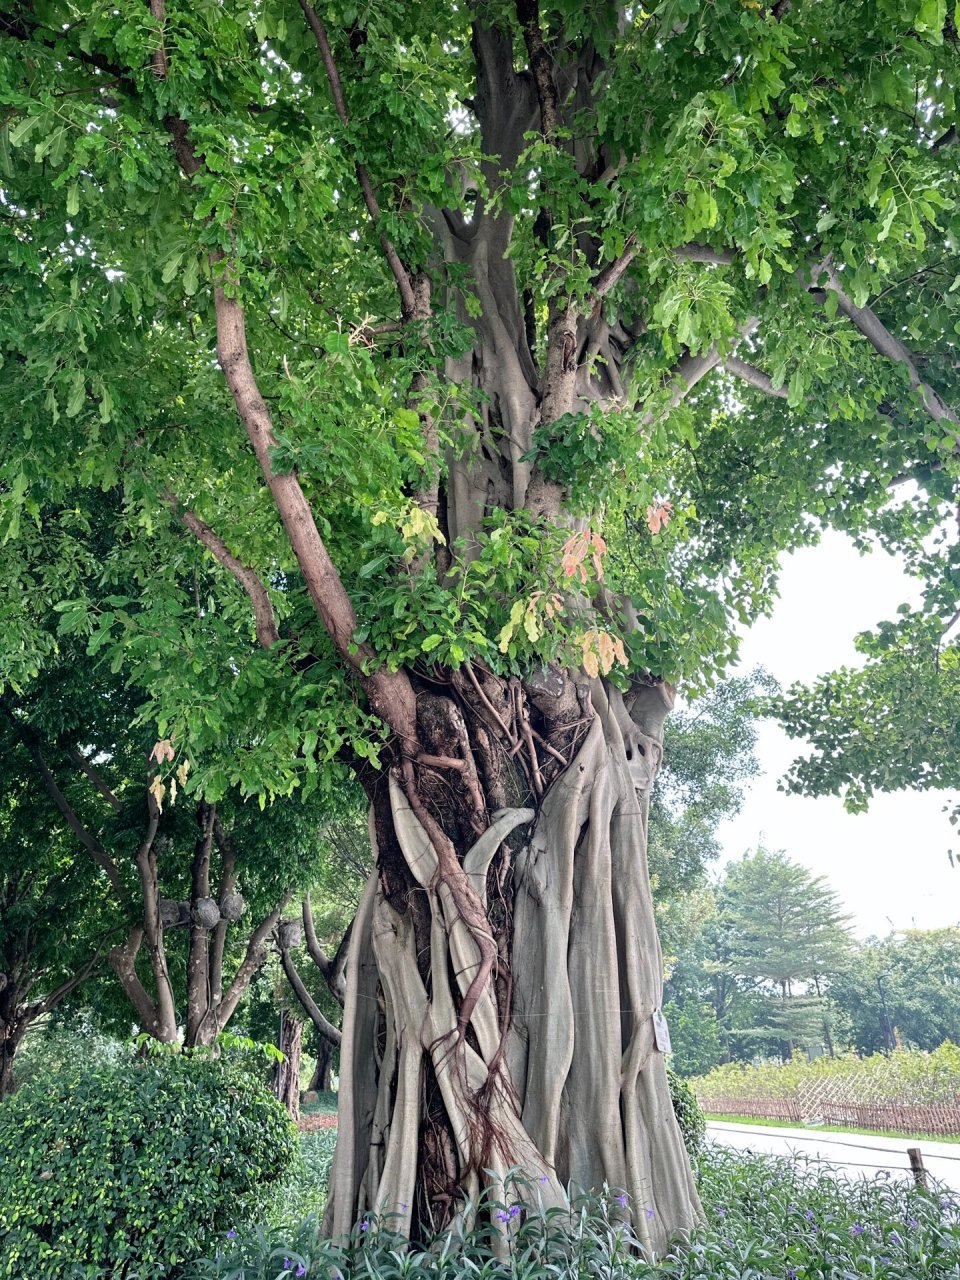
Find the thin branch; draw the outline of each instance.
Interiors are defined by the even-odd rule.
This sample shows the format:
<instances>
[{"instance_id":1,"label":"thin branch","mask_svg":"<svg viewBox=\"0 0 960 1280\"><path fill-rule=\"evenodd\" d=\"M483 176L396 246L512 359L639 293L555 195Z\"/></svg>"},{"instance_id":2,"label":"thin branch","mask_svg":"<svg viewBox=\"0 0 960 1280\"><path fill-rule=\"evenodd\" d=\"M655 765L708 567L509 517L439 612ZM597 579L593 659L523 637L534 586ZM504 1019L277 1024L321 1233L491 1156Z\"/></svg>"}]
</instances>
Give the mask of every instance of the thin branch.
<instances>
[{"instance_id":1,"label":"thin branch","mask_svg":"<svg viewBox=\"0 0 960 1280\"><path fill-rule=\"evenodd\" d=\"M266 960L265 941L276 925L285 907L293 894L293 887L286 890L274 909L263 920L250 936L244 957L220 1005L218 1012L218 1023L221 1028L228 1022L254 975Z\"/></svg>"},{"instance_id":2,"label":"thin branch","mask_svg":"<svg viewBox=\"0 0 960 1280\"><path fill-rule=\"evenodd\" d=\"M29 1008L31 1017L36 1017L51 1011L57 1004L79 985L89 977L105 958L107 942L103 941L94 954L78 972L40 1000L33 1003Z\"/></svg>"},{"instance_id":3,"label":"thin branch","mask_svg":"<svg viewBox=\"0 0 960 1280\"><path fill-rule=\"evenodd\" d=\"M325 1016L310 994L296 968L288 948L280 948L281 963L285 974L298 1000L311 1019L322 1038L335 1047L339 1047L342 1039L341 1032Z\"/></svg>"},{"instance_id":4,"label":"thin branch","mask_svg":"<svg viewBox=\"0 0 960 1280\"><path fill-rule=\"evenodd\" d=\"M308 0L299 0L300 6L310 27L325 67L336 112L345 128L349 126L349 116L341 80L324 25ZM416 310L416 299L410 275L404 266L394 245L385 232L380 231L380 241L383 252L397 285L404 316L413 316ZM381 214L367 167L359 161L355 161L355 170L368 212L375 226L379 225Z\"/></svg>"},{"instance_id":5,"label":"thin branch","mask_svg":"<svg viewBox=\"0 0 960 1280\"><path fill-rule=\"evenodd\" d=\"M182 522L234 578L248 595L254 610L257 640L264 649L270 649L280 639L272 604L266 588L255 571L245 565L233 555L219 535L190 509L182 505L174 494L167 492L161 496L180 518Z\"/></svg>"},{"instance_id":6,"label":"thin branch","mask_svg":"<svg viewBox=\"0 0 960 1280\"><path fill-rule=\"evenodd\" d=\"M719 265L729 265L736 261L738 256L737 251L729 249L714 250L711 246L695 242L691 242L679 246L672 251L678 256L686 260Z\"/></svg>"},{"instance_id":7,"label":"thin branch","mask_svg":"<svg viewBox=\"0 0 960 1280\"><path fill-rule=\"evenodd\" d=\"M590 295L594 308L598 306L603 297L612 290L624 274L636 255L636 239L635 235L629 235L626 240L623 252L598 275Z\"/></svg>"},{"instance_id":8,"label":"thin branch","mask_svg":"<svg viewBox=\"0 0 960 1280\"><path fill-rule=\"evenodd\" d=\"M97 790L107 801L116 813L122 810L122 804L106 782L92 767L89 761L77 748L71 746L66 748L67 755L91 781Z\"/></svg>"},{"instance_id":9,"label":"thin branch","mask_svg":"<svg viewBox=\"0 0 960 1280\"><path fill-rule=\"evenodd\" d=\"M87 828L79 818L48 767L29 727L19 722L5 703L2 709L12 726L17 737L29 753L41 777L45 788L76 837L98 865L103 869L116 893L122 896L123 890L120 875L116 864L93 834Z\"/></svg>"},{"instance_id":10,"label":"thin branch","mask_svg":"<svg viewBox=\"0 0 960 1280\"><path fill-rule=\"evenodd\" d=\"M540 105L541 129L545 141L552 143L556 141L556 136L559 123L559 101L553 74L553 64L543 37L537 0L516 0L516 14L521 26Z\"/></svg>"},{"instance_id":11,"label":"thin branch","mask_svg":"<svg viewBox=\"0 0 960 1280\"><path fill-rule=\"evenodd\" d=\"M327 986L334 998L342 1005L344 1001L345 991L343 977L349 954L349 945L353 927L353 920L345 932L332 959L328 958L322 948L317 937L309 894L303 898L302 911L305 941L309 955L323 976Z\"/></svg>"},{"instance_id":12,"label":"thin branch","mask_svg":"<svg viewBox=\"0 0 960 1280\"><path fill-rule=\"evenodd\" d=\"M836 297L839 311L848 318L879 354L895 363L901 364L906 368L911 388L919 392L925 409L933 421L960 425L960 420L955 412L932 386L922 378L914 354L892 333L888 330L879 317L869 306L857 307L846 293L832 264L828 261L814 268L813 275L814 283L820 275L827 275L828 291Z\"/></svg>"}]
</instances>

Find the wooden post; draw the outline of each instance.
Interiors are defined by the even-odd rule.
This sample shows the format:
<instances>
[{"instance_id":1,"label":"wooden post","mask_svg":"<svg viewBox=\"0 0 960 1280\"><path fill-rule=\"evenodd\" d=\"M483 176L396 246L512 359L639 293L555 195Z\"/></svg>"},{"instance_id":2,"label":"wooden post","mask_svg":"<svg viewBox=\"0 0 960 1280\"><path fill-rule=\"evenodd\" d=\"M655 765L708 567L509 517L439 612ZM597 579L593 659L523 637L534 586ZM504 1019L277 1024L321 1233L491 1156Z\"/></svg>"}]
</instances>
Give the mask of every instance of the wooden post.
<instances>
[{"instance_id":1,"label":"wooden post","mask_svg":"<svg viewBox=\"0 0 960 1280\"><path fill-rule=\"evenodd\" d=\"M922 1153L919 1148L909 1148L907 1152L916 1187L922 1190L927 1190L927 1174L923 1162Z\"/></svg>"}]
</instances>

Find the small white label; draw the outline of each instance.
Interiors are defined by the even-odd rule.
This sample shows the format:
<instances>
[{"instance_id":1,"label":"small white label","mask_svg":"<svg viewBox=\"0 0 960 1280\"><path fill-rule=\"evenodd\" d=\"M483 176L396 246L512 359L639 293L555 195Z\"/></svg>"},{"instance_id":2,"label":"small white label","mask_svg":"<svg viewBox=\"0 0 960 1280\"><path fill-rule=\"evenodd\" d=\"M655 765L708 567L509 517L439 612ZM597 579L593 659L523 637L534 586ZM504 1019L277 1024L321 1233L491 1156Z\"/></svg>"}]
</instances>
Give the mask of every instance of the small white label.
<instances>
[{"instance_id":1,"label":"small white label","mask_svg":"<svg viewBox=\"0 0 960 1280\"><path fill-rule=\"evenodd\" d=\"M668 1024L662 1010L658 1009L653 1014L655 1045L658 1051L665 1053L671 1053L671 1042Z\"/></svg>"}]
</instances>

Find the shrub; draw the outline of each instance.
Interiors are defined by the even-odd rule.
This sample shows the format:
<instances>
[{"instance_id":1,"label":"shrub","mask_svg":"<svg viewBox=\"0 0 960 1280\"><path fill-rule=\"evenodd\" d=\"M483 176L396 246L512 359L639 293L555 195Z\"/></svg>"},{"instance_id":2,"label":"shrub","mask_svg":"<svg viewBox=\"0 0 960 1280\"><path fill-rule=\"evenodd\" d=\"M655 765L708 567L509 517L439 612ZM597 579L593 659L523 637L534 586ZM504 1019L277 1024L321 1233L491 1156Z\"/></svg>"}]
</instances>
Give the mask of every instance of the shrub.
<instances>
[{"instance_id":1,"label":"shrub","mask_svg":"<svg viewBox=\"0 0 960 1280\"><path fill-rule=\"evenodd\" d=\"M667 1072L673 1107L688 1153L693 1157L702 1149L706 1134L706 1119L695 1094L686 1081L669 1068Z\"/></svg>"},{"instance_id":2,"label":"shrub","mask_svg":"<svg viewBox=\"0 0 960 1280\"><path fill-rule=\"evenodd\" d=\"M171 1274L171 1267L201 1253L213 1233L263 1212L268 1194L291 1165L296 1139L284 1109L238 1061L166 1054L114 1064L83 1065L27 1084L0 1107L0 1276L33 1280L147 1280Z\"/></svg>"},{"instance_id":3,"label":"shrub","mask_svg":"<svg viewBox=\"0 0 960 1280\"><path fill-rule=\"evenodd\" d=\"M112 1035L102 1032L89 1014L83 1012L45 1025L33 1024L15 1058L15 1083L19 1087L37 1078L52 1075L69 1068L75 1062L82 1061L88 1064L106 1065L118 1063L128 1056L129 1051L125 1043Z\"/></svg>"}]
</instances>

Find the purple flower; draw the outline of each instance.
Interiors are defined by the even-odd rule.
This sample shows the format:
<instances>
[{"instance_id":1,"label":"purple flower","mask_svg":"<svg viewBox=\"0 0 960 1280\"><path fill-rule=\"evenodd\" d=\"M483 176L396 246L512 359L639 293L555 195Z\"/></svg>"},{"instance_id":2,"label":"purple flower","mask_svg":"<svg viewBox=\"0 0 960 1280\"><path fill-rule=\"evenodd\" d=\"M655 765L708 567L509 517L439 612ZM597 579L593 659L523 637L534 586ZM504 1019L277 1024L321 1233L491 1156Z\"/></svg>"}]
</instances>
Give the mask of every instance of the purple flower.
<instances>
[{"instance_id":1,"label":"purple flower","mask_svg":"<svg viewBox=\"0 0 960 1280\"><path fill-rule=\"evenodd\" d=\"M360 1223L359 1228L362 1233L368 1232L370 1224L369 1221L365 1219Z\"/></svg>"},{"instance_id":2,"label":"purple flower","mask_svg":"<svg viewBox=\"0 0 960 1280\"><path fill-rule=\"evenodd\" d=\"M815 1215L813 1211L809 1209L804 1212L804 1218L808 1221L812 1221Z\"/></svg>"},{"instance_id":3,"label":"purple flower","mask_svg":"<svg viewBox=\"0 0 960 1280\"><path fill-rule=\"evenodd\" d=\"M307 1271L306 1266L302 1264L298 1264L296 1271L296 1276L301 1277L305 1276Z\"/></svg>"},{"instance_id":4,"label":"purple flower","mask_svg":"<svg viewBox=\"0 0 960 1280\"><path fill-rule=\"evenodd\" d=\"M226 1234L226 1238L232 1240L237 1238L237 1234L236 1230L231 1228Z\"/></svg>"},{"instance_id":5,"label":"purple flower","mask_svg":"<svg viewBox=\"0 0 960 1280\"><path fill-rule=\"evenodd\" d=\"M727 1215L727 1209L721 1206L716 1209L717 1216L722 1218Z\"/></svg>"},{"instance_id":6,"label":"purple flower","mask_svg":"<svg viewBox=\"0 0 960 1280\"><path fill-rule=\"evenodd\" d=\"M497 1220L505 1223L509 1221L509 1215L506 1211L500 1210L494 1215Z\"/></svg>"},{"instance_id":7,"label":"purple flower","mask_svg":"<svg viewBox=\"0 0 960 1280\"><path fill-rule=\"evenodd\" d=\"M549 1179L547 1174L542 1174L538 1179L538 1181L541 1185L545 1185Z\"/></svg>"},{"instance_id":8,"label":"purple flower","mask_svg":"<svg viewBox=\"0 0 960 1280\"><path fill-rule=\"evenodd\" d=\"M909 1218L907 1221L907 1226L912 1229L917 1227L918 1223L917 1219L913 1218Z\"/></svg>"},{"instance_id":9,"label":"purple flower","mask_svg":"<svg viewBox=\"0 0 960 1280\"><path fill-rule=\"evenodd\" d=\"M283 1265L283 1270L291 1270L293 1265L292 1261L288 1258L284 1258Z\"/></svg>"},{"instance_id":10,"label":"purple flower","mask_svg":"<svg viewBox=\"0 0 960 1280\"><path fill-rule=\"evenodd\" d=\"M794 1267L788 1267L786 1273L787 1280L796 1280L797 1274L797 1269Z\"/></svg>"},{"instance_id":11,"label":"purple flower","mask_svg":"<svg viewBox=\"0 0 960 1280\"><path fill-rule=\"evenodd\" d=\"M520 1206L516 1204L511 1206L508 1212L511 1219L519 1215L520 1211Z\"/></svg>"},{"instance_id":12,"label":"purple flower","mask_svg":"<svg viewBox=\"0 0 960 1280\"><path fill-rule=\"evenodd\" d=\"M850 1229L850 1233L855 1236L863 1235L865 1228L862 1224L853 1224Z\"/></svg>"},{"instance_id":13,"label":"purple flower","mask_svg":"<svg viewBox=\"0 0 960 1280\"><path fill-rule=\"evenodd\" d=\"M892 1259L889 1257L884 1255L880 1255L878 1260L881 1265L888 1266L892 1265Z\"/></svg>"},{"instance_id":14,"label":"purple flower","mask_svg":"<svg viewBox=\"0 0 960 1280\"><path fill-rule=\"evenodd\" d=\"M616 1203L617 1203L622 1207L626 1207L628 1202L628 1197L626 1193L621 1193L614 1197Z\"/></svg>"},{"instance_id":15,"label":"purple flower","mask_svg":"<svg viewBox=\"0 0 960 1280\"><path fill-rule=\"evenodd\" d=\"M646 1217L651 1220L655 1215L656 1211L651 1208L647 1208L645 1211Z\"/></svg>"},{"instance_id":16,"label":"purple flower","mask_svg":"<svg viewBox=\"0 0 960 1280\"><path fill-rule=\"evenodd\" d=\"M409 1206L406 1202L400 1202L400 1209L405 1212L408 1210Z\"/></svg>"},{"instance_id":17,"label":"purple flower","mask_svg":"<svg viewBox=\"0 0 960 1280\"><path fill-rule=\"evenodd\" d=\"M890 1234L890 1241L897 1246L902 1246L903 1242L902 1238L896 1230L893 1230Z\"/></svg>"}]
</instances>

